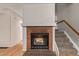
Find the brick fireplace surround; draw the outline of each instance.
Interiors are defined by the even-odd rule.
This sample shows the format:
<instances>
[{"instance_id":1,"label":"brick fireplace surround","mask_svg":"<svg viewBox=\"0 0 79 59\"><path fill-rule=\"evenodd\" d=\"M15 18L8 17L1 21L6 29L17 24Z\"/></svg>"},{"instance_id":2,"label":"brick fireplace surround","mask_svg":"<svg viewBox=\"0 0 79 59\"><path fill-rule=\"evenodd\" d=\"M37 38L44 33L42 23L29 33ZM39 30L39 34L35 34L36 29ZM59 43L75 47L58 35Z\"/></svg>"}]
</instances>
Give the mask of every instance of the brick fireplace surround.
<instances>
[{"instance_id":1,"label":"brick fireplace surround","mask_svg":"<svg viewBox=\"0 0 79 59\"><path fill-rule=\"evenodd\" d=\"M52 36L53 31L52 30L52 26L28 26L27 29L26 33L27 31L27 44L26 42L27 47L27 51L30 51L28 50L32 51L31 46L31 35L29 34L34 33L48 33L49 34L48 37L49 35L48 44L48 51L52 51L53 47L53 42L52 38L53 34ZM44 49L43 50L44 52ZM39 50L38 49L38 51L39 51Z\"/></svg>"},{"instance_id":2,"label":"brick fireplace surround","mask_svg":"<svg viewBox=\"0 0 79 59\"><path fill-rule=\"evenodd\" d=\"M55 33L55 26L24 26L23 29L23 40L24 38L23 42L24 46L23 44L24 50L25 51L26 51L24 54L24 56L55 56L54 51L54 47ZM32 49L31 46L31 41L32 43L31 38L31 33L47 33L48 35L48 48L47 49L43 48L45 49Z\"/></svg>"}]
</instances>

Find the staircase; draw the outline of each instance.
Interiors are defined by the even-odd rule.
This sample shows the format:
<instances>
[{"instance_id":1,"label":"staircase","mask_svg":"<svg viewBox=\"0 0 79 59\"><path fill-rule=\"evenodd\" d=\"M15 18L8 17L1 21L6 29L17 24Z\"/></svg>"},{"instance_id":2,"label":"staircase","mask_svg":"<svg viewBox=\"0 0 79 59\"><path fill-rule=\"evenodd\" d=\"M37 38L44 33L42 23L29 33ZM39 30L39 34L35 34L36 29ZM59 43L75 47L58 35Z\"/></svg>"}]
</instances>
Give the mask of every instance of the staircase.
<instances>
[{"instance_id":1,"label":"staircase","mask_svg":"<svg viewBox=\"0 0 79 59\"><path fill-rule=\"evenodd\" d=\"M56 39L55 40L59 50L59 56L77 56L77 51L73 46L73 44L72 44L64 33L63 31L57 30L56 31Z\"/></svg>"}]
</instances>

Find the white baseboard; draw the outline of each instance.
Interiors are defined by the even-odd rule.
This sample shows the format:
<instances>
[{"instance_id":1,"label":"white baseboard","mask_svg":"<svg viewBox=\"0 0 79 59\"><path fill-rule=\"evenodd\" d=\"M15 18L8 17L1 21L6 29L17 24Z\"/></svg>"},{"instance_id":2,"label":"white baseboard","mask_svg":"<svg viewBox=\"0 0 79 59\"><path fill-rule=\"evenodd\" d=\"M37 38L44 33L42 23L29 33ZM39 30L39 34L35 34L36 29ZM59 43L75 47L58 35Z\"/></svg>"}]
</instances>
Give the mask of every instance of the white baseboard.
<instances>
[{"instance_id":1,"label":"white baseboard","mask_svg":"<svg viewBox=\"0 0 79 59\"><path fill-rule=\"evenodd\" d=\"M64 33L68 38L71 43L72 43L74 48L76 49L78 53L77 53L79 56L79 48L69 35L65 30Z\"/></svg>"},{"instance_id":2,"label":"white baseboard","mask_svg":"<svg viewBox=\"0 0 79 59\"><path fill-rule=\"evenodd\" d=\"M22 51L27 51L25 47L25 50L23 47Z\"/></svg>"},{"instance_id":3,"label":"white baseboard","mask_svg":"<svg viewBox=\"0 0 79 59\"><path fill-rule=\"evenodd\" d=\"M8 42L0 41L0 47L10 47L10 42Z\"/></svg>"}]
</instances>

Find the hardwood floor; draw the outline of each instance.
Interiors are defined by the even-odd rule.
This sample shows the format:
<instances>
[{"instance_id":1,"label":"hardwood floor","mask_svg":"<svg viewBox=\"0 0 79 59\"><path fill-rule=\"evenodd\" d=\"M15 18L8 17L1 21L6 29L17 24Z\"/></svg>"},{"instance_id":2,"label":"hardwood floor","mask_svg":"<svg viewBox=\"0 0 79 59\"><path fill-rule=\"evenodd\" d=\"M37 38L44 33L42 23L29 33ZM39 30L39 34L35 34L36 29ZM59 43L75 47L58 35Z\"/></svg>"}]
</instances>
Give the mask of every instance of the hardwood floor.
<instances>
[{"instance_id":1,"label":"hardwood floor","mask_svg":"<svg viewBox=\"0 0 79 59\"><path fill-rule=\"evenodd\" d=\"M0 48L0 56L54 56L56 55L52 52L42 52L44 53L40 52L35 52L37 51L33 52L35 51L28 52L30 51L26 52L22 51L22 44L16 44L18 45L8 48Z\"/></svg>"},{"instance_id":2,"label":"hardwood floor","mask_svg":"<svg viewBox=\"0 0 79 59\"><path fill-rule=\"evenodd\" d=\"M23 50L22 52L22 45L20 44L17 45L9 48L4 49L0 49L0 56L23 56L24 52Z\"/></svg>"}]
</instances>

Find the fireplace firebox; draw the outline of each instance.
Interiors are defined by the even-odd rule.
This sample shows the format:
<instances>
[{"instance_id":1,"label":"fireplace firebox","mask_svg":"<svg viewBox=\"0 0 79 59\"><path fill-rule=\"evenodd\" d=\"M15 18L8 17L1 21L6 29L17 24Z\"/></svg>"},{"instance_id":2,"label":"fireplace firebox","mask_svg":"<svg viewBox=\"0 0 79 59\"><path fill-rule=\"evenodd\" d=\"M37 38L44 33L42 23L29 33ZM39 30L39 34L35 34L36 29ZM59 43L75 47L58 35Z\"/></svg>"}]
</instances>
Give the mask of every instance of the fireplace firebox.
<instances>
[{"instance_id":1,"label":"fireplace firebox","mask_svg":"<svg viewBox=\"0 0 79 59\"><path fill-rule=\"evenodd\" d=\"M48 43L49 44L48 40L49 38L49 33L31 33L31 49L48 49L48 45L49 47Z\"/></svg>"}]
</instances>

